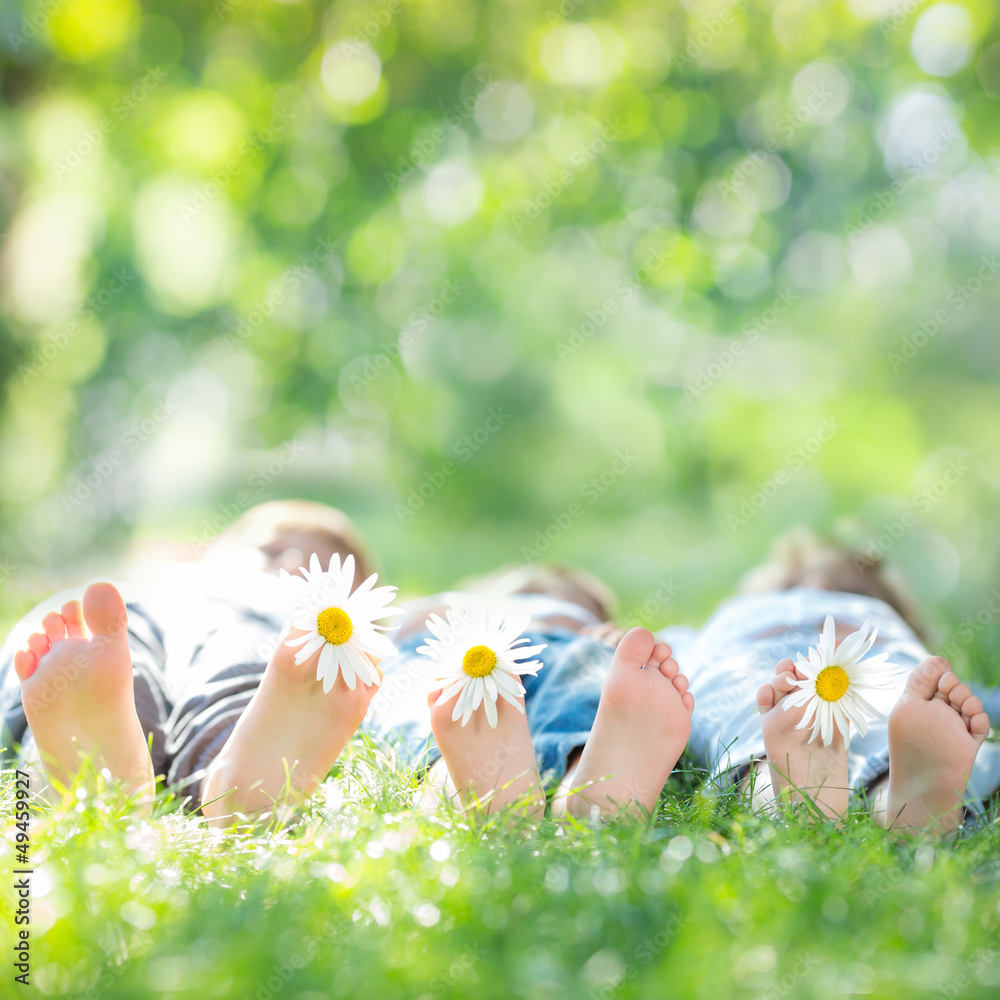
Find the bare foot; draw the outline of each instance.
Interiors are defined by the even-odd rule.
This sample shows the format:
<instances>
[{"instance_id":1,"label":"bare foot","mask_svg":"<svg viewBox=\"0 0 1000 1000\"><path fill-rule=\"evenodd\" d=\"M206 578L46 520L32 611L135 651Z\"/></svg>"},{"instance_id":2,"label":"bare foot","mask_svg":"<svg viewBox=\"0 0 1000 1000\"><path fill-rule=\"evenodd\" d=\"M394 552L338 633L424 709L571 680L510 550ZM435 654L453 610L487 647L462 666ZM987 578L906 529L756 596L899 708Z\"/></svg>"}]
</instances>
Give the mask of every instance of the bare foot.
<instances>
[{"instance_id":1,"label":"bare foot","mask_svg":"<svg viewBox=\"0 0 1000 1000\"><path fill-rule=\"evenodd\" d=\"M689 740L694 700L667 643L656 642L652 634L644 628L633 628L620 640L604 683L594 726L575 770L566 776L556 804L556 812L568 812L574 815L614 814L627 810L643 813L652 811L675 765Z\"/></svg>"},{"instance_id":2,"label":"bare foot","mask_svg":"<svg viewBox=\"0 0 1000 1000\"><path fill-rule=\"evenodd\" d=\"M106 769L131 792L148 793L155 787L151 759L135 707L132 664L128 642L126 606L118 591L109 583L94 583L86 589L82 602L73 599L43 618L43 632L30 635L27 650L15 652L14 667L21 682L23 708L49 781L70 787L78 776L84 760L92 761L97 770Z\"/></svg>"},{"instance_id":3,"label":"bare foot","mask_svg":"<svg viewBox=\"0 0 1000 1000\"><path fill-rule=\"evenodd\" d=\"M282 635L260 685L222 750L210 766L202 792L203 812L214 826L229 826L239 814L257 819L269 818L279 804L289 811L309 798L329 772L364 718L377 687L358 680L353 690L347 687L342 671L326 694L316 675L321 648L299 664L294 661L298 650L285 644L285 640L307 634L290 626ZM377 661L370 657L378 673Z\"/></svg>"},{"instance_id":4,"label":"bare foot","mask_svg":"<svg viewBox=\"0 0 1000 1000\"><path fill-rule=\"evenodd\" d=\"M757 706L760 713L763 737L773 793L792 801L810 801L827 817L835 818L844 815L849 805L847 742L835 726L832 743L826 747L819 739L809 742L811 728L797 729L805 708L795 708L785 711L782 704L785 696L799 689L791 682L805 678L796 669L791 659L785 658L777 664L774 680L760 688L757 694Z\"/></svg>"},{"instance_id":5,"label":"bare foot","mask_svg":"<svg viewBox=\"0 0 1000 1000\"><path fill-rule=\"evenodd\" d=\"M890 714L888 725L890 764L886 824L893 829L924 830L944 834L956 829L961 818L963 796L979 749L989 732L990 724L980 702L951 670L949 662L941 657L931 657L920 664L910 675L903 693Z\"/></svg>"},{"instance_id":6,"label":"bare foot","mask_svg":"<svg viewBox=\"0 0 1000 1000\"><path fill-rule=\"evenodd\" d=\"M514 805L531 819L544 816L545 798L525 714L502 698L497 698L497 727L490 727L484 711L475 711L466 726L452 720L455 698L441 705L435 704L441 693L439 688L428 695L432 730L456 793L464 804L489 814ZM523 698L517 699L523 710Z\"/></svg>"}]
</instances>

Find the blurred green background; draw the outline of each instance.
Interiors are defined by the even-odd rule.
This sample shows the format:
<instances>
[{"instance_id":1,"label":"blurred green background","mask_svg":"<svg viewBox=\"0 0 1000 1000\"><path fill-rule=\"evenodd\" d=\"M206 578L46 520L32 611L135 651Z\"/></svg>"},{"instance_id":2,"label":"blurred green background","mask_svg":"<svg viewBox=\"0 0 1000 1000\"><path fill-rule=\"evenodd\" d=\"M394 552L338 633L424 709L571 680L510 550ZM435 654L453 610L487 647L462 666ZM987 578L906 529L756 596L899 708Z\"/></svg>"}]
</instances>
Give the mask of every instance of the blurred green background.
<instances>
[{"instance_id":1,"label":"blurred green background","mask_svg":"<svg viewBox=\"0 0 1000 1000\"><path fill-rule=\"evenodd\" d=\"M997 377L1000 370L1000 27L995 3L789 0L475 2L461 0L134 2L130 0L5 1L0 9L2 401L0 420L0 558L10 601L156 551L183 559L255 501L298 494L344 506L372 538L390 580L414 591L445 585L463 574L539 556L580 563L604 577L621 596L623 615L657 623L705 614L787 525L804 522L887 556L941 621L996 618L1000 452Z\"/></svg>"}]
</instances>

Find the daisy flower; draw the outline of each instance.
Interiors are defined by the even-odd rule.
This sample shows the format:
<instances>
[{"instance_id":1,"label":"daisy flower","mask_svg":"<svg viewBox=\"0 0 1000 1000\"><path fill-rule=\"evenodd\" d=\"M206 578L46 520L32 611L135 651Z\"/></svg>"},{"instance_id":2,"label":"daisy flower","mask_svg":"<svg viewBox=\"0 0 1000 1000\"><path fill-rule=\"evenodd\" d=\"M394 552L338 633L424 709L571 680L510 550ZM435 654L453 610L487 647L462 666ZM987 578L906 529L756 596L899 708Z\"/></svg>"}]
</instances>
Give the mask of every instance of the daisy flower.
<instances>
[{"instance_id":1,"label":"daisy flower","mask_svg":"<svg viewBox=\"0 0 1000 1000\"><path fill-rule=\"evenodd\" d=\"M457 696L451 721L461 720L463 728L482 703L490 728L497 726L497 697L502 697L524 715L524 709L517 699L526 692L519 678L523 675L535 675L542 665L538 660L523 661L544 649L546 644L526 645L531 640L522 635L530 620L529 613L509 614L474 604L448 609L446 620L432 613L425 625L433 635L418 651L436 662L435 685L444 687L436 703L440 705Z\"/></svg>"},{"instance_id":2,"label":"daisy flower","mask_svg":"<svg viewBox=\"0 0 1000 1000\"><path fill-rule=\"evenodd\" d=\"M876 639L877 629L870 629L868 621L837 645L834 618L828 614L817 648L810 648L808 658L798 654L796 668L806 679L792 682L800 689L785 698L782 704L785 710L805 705L802 718L795 728L802 729L812 723L811 743L819 735L826 746L832 742L834 724L847 740L850 722L856 726L861 736L867 734L867 718L883 719L884 715L872 706L863 696L893 687L899 667L886 662L889 653L882 653L867 659L863 659Z\"/></svg>"},{"instance_id":3,"label":"daisy flower","mask_svg":"<svg viewBox=\"0 0 1000 1000\"><path fill-rule=\"evenodd\" d=\"M382 632L387 626L373 624L377 620L402 613L402 609L385 606L395 597L396 587L374 587L378 574L372 574L352 592L355 568L353 555L348 555L342 564L339 554L333 554L327 572L322 571L318 555L311 555L309 569L300 569L304 580L281 570L281 577L301 589L302 593L291 616L291 627L305 631L304 635L286 640L285 645L303 647L295 654L295 664L301 664L320 649L316 679L323 682L324 693L329 692L341 672L348 687L354 691L358 677L366 686L380 684L379 674L366 654L382 660L397 654L395 646Z\"/></svg>"}]
</instances>

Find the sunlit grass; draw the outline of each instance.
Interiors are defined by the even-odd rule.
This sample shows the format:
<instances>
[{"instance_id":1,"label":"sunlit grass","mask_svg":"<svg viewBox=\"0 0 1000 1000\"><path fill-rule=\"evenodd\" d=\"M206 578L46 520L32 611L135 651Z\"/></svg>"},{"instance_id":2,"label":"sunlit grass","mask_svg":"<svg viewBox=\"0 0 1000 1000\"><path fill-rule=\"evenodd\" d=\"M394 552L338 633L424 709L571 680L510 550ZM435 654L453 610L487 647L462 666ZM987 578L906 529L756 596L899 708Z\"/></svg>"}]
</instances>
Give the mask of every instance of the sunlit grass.
<instances>
[{"instance_id":1,"label":"sunlit grass","mask_svg":"<svg viewBox=\"0 0 1000 1000\"><path fill-rule=\"evenodd\" d=\"M33 980L46 995L129 996L463 997L842 996L995 996L1000 970L1000 824L948 845L920 839L897 842L858 811L839 829L803 810L775 819L753 814L741 796L701 794L699 774L687 768L674 775L651 821L614 821L602 826L497 820L475 825L446 803L428 810L414 774L388 754L357 739L313 801L288 828L219 833L179 810L177 801L163 796L148 819L136 818L130 804L109 788L34 809ZM14 784L7 773L0 792L4 815L10 815ZM14 868L11 845L4 845L2 867Z\"/></svg>"}]
</instances>

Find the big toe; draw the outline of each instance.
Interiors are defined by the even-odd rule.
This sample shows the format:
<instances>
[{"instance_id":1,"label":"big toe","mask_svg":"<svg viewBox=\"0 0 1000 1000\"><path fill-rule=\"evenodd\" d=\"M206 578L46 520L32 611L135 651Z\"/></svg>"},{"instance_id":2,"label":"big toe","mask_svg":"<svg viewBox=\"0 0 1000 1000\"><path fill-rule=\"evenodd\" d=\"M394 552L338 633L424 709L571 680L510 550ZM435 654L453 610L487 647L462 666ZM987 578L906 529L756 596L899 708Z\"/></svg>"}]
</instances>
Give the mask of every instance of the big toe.
<instances>
[{"instance_id":1,"label":"big toe","mask_svg":"<svg viewBox=\"0 0 1000 1000\"><path fill-rule=\"evenodd\" d=\"M116 588L112 584L103 582L89 585L83 596L83 614L85 622L94 636L116 638L125 634L127 629L127 613L124 601Z\"/></svg>"},{"instance_id":2,"label":"big toe","mask_svg":"<svg viewBox=\"0 0 1000 1000\"><path fill-rule=\"evenodd\" d=\"M628 631L619 643L614 655L613 666L618 665L640 668L649 660L655 645L655 640L650 630L640 627L635 627Z\"/></svg>"},{"instance_id":3,"label":"big toe","mask_svg":"<svg viewBox=\"0 0 1000 1000\"><path fill-rule=\"evenodd\" d=\"M951 670L951 665L945 658L938 656L932 656L921 662L910 674L907 680L904 693L913 697L928 701L934 698L938 691L941 678Z\"/></svg>"}]
</instances>

